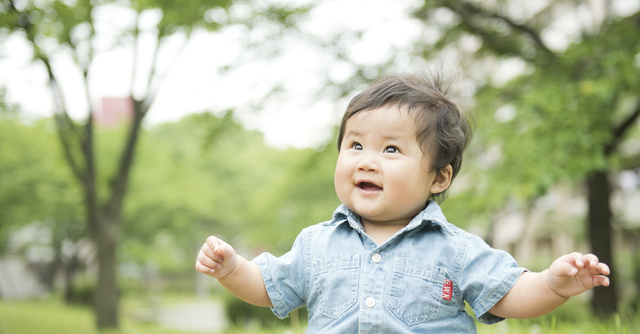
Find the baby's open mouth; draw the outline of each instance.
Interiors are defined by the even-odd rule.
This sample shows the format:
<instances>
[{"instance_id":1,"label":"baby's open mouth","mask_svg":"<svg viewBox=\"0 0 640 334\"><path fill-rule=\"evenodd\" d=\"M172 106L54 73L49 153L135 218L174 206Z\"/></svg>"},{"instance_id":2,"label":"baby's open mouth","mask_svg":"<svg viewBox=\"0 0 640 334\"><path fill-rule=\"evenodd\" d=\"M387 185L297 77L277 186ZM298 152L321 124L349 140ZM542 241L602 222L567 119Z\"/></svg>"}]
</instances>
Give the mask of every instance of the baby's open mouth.
<instances>
[{"instance_id":1,"label":"baby's open mouth","mask_svg":"<svg viewBox=\"0 0 640 334\"><path fill-rule=\"evenodd\" d=\"M382 190L382 187L376 185L370 182L362 182L358 184L359 188L360 188L366 191L378 191Z\"/></svg>"}]
</instances>

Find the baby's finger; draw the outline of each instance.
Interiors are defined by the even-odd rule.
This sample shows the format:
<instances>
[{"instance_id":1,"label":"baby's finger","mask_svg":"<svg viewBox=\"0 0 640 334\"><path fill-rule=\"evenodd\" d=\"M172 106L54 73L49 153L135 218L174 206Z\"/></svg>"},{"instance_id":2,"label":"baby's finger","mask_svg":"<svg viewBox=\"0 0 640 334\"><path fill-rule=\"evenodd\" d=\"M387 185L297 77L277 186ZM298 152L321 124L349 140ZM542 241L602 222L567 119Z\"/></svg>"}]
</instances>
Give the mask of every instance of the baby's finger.
<instances>
[{"instance_id":1,"label":"baby's finger","mask_svg":"<svg viewBox=\"0 0 640 334\"><path fill-rule=\"evenodd\" d=\"M595 286L599 286L601 285L607 287L610 285L610 280L608 277L601 275L596 275L592 277L592 281L595 288Z\"/></svg>"},{"instance_id":2,"label":"baby's finger","mask_svg":"<svg viewBox=\"0 0 640 334\"><path fill-rule=\"evenodd\" d=\"M585 262L588 267L595 267L598 265L599 261L598 257L596 255L592 254L588 254L583 257Z\"/></svg>"},{"instance_id":3,"label":"baby's finger","mask_svg":"<svg viewBox=\"0 0 640 334\"><path fill-rule=\"evenodd\" d=\"M206 239L206 243L212 250L214 249L220 244L221 240L218 238L214 236L210 236Z\"/></svg>"},{"instance_id":4,"label":"baby's finger","mask_svg":"<svg viewBox=\"0 0 640 334\"><path fill-rule=\"evenodd\" d=\"M598 263L597 267L596 268L598 273L605 275L609 275L610 273L610 269L607 264L603 263Z\"/></svg>"},{"instance_id":5,"label":"baby's finger","mask_svg":"<svg viewBox=\"0 0 640 334\"><path fill-rule=\"evenodd\" d=\"M219 257L211 246L209 242L205 242L202 247L198 256L200 256L200 254L202 254L207 257L208 257L213 260L213 261L218 262L222 261L222 258Z\"/></svg>"},{"instance_id":6,"label":"baby's finger","mask_svg":"<svg viewBox=\"0 0 640 334\"><path fill-rule=\"evenodd\" d=\"M577 274L578 273L578 269L573 263L567 262L562 262L557 265L556 274L556 275L561 276L573 276Z\"/></svg>"},{"instance_id":7,"label":"baby's finger","mask_svg":"<svg viewBox=\"0 0 640 334\"><path fill-rule=\"evenodd\" d=\"M586 257L582 254L577 252L574 252L568 255L569 259L568 262L577 268L581 268L585 266L585 261L584 257Z\"/></svg>"},{"instance_id":8,"label":"baby's finger","mask_svg":"<svg viewBox=\"0 0 640 334\"><path fill-rule=\"evenodd\" d=\"M195 265L195 269L199 272L206 274L212 274L215 270L208 266L203 264L200 260L197 260Z\"/></svg>"},{"instance_id":9,"label":"baby's finger","mask_svg":"<svg viewBox=\"0 0 640 334\"><path fill-rule=\"evenodd\" d=\"M214 269L218 268L221 261L217 256L213 257L207 255L202 252L200 252L197 257L197 262L208 268L213 269Z\"/></svg>"},{"instance_id":10,"label":"baby's finger","mask_svg":"<svg viewBox=\"0 0 640 334\"><path fill-rule=\"evenodd\" d=\"M230 245L223 241L219 239L218 240L218 244L213 250L214 254L219 257L223 260L227 257L233 254L233 249Z\"/></svg>"}]
</instances>

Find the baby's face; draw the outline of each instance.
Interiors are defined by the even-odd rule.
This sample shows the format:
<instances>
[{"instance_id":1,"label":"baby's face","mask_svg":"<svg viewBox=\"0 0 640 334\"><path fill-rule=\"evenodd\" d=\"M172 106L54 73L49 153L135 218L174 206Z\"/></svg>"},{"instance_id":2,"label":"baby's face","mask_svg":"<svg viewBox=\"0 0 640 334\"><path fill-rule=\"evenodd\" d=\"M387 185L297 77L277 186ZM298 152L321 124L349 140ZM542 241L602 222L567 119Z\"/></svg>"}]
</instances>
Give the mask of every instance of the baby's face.
<instances>
[{"instance_id":1,"label":"baby's face","mask_svg":"<svg viewBox=\"0 0 640 334\"><path fill-rule=\"evenodd\" d=\"M428 158L425 158L417 141L414 118L405 111L392 106L360 112L347 120L337 162L334 181L337 195L343 204L363 218L366 222L382 224L406 224L423 209L430 195L436 172L430 171Z\"/></svg>"}]
</instances>

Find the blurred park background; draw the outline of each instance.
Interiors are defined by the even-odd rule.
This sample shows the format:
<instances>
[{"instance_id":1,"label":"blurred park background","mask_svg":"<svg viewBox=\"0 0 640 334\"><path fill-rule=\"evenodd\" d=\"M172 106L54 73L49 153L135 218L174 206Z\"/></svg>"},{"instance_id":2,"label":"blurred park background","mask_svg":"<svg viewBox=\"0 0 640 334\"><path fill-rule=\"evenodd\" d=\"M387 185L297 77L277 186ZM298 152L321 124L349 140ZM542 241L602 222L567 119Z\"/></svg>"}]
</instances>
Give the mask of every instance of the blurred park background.
<instances>
[{"instance_id":1,"label":"blurred park background","mask_svg":"<svg viewBox=\"0 0 640 334\"><path fill-rule=\"evenodd\" d=\"M0 333L92 333L101 330L117 333L303 333L306 316L303 309L281 322L266 309L252 308L232 298L212 279L194 272L195 255L208 235L221 235L249 259L263 251L284 254L302 227L329 219L338 202L333 189L336 127L349 99L379 75L389 72L419 72L427 68L455 69L459 78L459 102L475 115L477 129L460 174L442 207L451 222L484 238L492 246L510 251L522 266L541 271L558 256L570 251L593 252L612 267L612 286L582 295L548 316L528 321L509 320L496 326L480 326L480 333L639 333L640 329L640 0L476 0L393 1L389 0L202 0L180 1L142 0L1 0L0 5Z\"/></svg>"}]
</instances>

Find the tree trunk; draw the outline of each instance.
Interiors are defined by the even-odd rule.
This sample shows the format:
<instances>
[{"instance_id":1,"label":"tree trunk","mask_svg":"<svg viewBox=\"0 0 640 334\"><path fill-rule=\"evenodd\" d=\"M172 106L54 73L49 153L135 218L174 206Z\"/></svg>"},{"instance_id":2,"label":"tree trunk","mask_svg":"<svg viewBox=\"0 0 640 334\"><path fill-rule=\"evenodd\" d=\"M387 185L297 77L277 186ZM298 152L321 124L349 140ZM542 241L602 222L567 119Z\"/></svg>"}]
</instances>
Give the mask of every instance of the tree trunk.
<instances>
[{"instance_id":1,"label":"tree trunk","mask_svg":"<svg viewBox=\"0 0 640 334\"><path fill-rule=\"evenodd\" d=\"M136 145L140 131L142 120L146 113L140 109L141 103L135 102L135 110L127 140L121 154L116 178L111 185L110 197L104 205L95 204L98 209L92 235L97 246L97 250L99 263L98 280L95 293L94 308L97 319L97 329L119 328L119 310L118 299L119 295L117 267L118 263L117 256L117 250L120 237L120 232L122 220L122 208L124 199L126 195L128 183Z\"/></svg>"},{"instance_id":2,"label":"tree trunk","mask_svg":"<svg viewBox=\"0 0 640 334\"><path fill-rule=\"evenodd\" d=\"M64 275L64 279L63 292L65 303L70 304L76 301L77 296L77 292L75 288L74 281L75 274L78 266L79 265L79 261L76 254L73 254L67 263L63 263L62 266Z\"/></svg>"},{"instance_id":3,"label":"tree trunk","mask_svg":"<svg viewBox=\"0 0 640 334\"><path fill-rule=\"evenodd\" d=\"M104 232L95 237L95 241L97 248L98 264L99 264L97 285L94 294L94 308L96 319L97 329L119 328L118 300L119 294L117 280L117 233ZM103 217L101 222L99 222L99 226L114 226L114 222L109 219Z\"/></svg>"},{"instance_id":4,"label":"tree trunk","mask_svg":"<svg viewBox=\"0 0 640 334\"><path fill-rule=\"evenodd\" d=\"M588 197L588 219L589 239L592 252L597 255L600 261L606 263L611 267L613 263L612 234L612 228L611 223L612 213L610 205L610 185L608 180L606 171L593 171L587 179ZM598 287L593 290L593 297L591 301L592 310L596 315L604 317L612 316L617 310L617 296L615 286L615 273L613 270L610 276L611 282L611 287Z\"/></svg>"}]
</instances>

